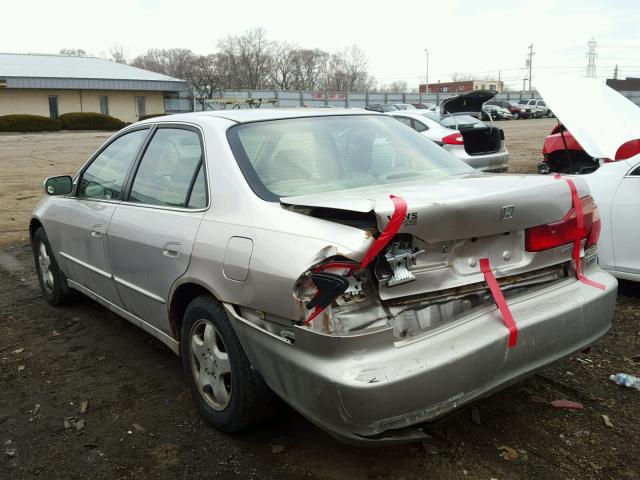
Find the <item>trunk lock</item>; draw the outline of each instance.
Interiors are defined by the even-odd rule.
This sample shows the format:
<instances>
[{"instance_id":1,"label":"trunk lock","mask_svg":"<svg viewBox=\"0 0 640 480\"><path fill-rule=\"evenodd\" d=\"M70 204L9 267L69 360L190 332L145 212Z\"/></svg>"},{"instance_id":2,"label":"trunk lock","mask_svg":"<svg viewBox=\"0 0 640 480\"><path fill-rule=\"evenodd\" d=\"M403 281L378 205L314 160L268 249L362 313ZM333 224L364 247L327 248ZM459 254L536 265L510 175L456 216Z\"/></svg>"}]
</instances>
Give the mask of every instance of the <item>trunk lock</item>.
<instances>
[{"instance_id":1,"label":"trunk lock","mask_svg":"<svg viewBox=\"0 0 640 480\"><path fill-rule=\"evenodd\" d=\"M409 267L416 264L416 256L426 251L420 250L413 251L411 245L406 242L398 241L392 243L387 250L385 254L385 258L393 273L392 277L388 280L387 284L388 288L415 280L415 276L409 271Z\"/></svg>"}]
</instances>

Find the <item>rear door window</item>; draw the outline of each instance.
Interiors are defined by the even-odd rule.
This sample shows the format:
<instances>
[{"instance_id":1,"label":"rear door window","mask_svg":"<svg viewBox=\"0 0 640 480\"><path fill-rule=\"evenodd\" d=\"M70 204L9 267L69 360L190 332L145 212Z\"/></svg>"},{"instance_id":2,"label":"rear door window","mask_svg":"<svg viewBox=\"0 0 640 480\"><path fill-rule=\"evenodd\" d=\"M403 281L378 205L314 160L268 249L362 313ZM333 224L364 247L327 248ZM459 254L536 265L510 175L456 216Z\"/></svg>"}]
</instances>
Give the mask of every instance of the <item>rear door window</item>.
<instances>
[{"instance_id":1,"label":"rear door window","mask_svg":"<svg viewBox=\"0 0 640 480\"><path fill-rule=\"evenodd\" d=\"M147 148L138 167L131 189L128 200L130 202L181 208L203 208L206 204L206 189L203 164L203 150L199 134L192 130L174 127L168 128L161 127L156 131Z\"/></svg>"},{"instance_id":2,"label":"rear door window","mask_svg":"<svg viewBox=\"0 0 640 480\"><path fill-rule=\"evenodd\" d=\"M79 183L78 192L78 197L90 199L115 200L120 199L125 178L134 162L142 145L147 137L149 129L141 129L120 136L111 142L91 163L83 173Z\"/></svg>"}]
</instances>

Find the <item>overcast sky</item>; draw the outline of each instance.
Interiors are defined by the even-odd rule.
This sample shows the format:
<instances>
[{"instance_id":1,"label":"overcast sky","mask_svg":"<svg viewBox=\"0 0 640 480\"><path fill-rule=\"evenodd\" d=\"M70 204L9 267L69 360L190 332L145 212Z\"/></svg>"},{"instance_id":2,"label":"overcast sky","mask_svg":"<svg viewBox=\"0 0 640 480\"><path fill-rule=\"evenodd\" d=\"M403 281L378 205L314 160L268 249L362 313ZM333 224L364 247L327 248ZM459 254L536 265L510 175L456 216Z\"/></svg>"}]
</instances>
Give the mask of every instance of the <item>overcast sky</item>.
<instances>
[{"instance_id":1,"label":"overcast sky","mask_svg":"<svg viewBox=\"0 0 640 480\"><path fill-rule=\"evenodd\" d=\"M429 50L429 78L431 82L448 80L453 72L496 76L501 69L501 78L519 89L526 72L524 68L528 44L534 44L533 79L552 74L585 76L587 43L592 36L598 42L597 75L602 78L610 77L617 62L621 76L640 76L640 2L636 0L544 0L528 1L514 0L483 2L464 0L427 1L364 2L328 0L312 2L280 0L241 0L231 1L183 0L111 0L104 2L72 0L19 0L6 2L2 8L0 35L0 52L20 52L57 53L62 48L81 48L96 56L107 55L111 45L122 44L128 56L133 57L151 48L187 48L201 54L214 52L218 40L230 34L238 34L257 26L266 28L268 38L331 51L353 44L359 45L368 55L370 71L381 84L403 79L412 87L424 81L426 66L425 48Z\"/></svg>"}]
</instances>

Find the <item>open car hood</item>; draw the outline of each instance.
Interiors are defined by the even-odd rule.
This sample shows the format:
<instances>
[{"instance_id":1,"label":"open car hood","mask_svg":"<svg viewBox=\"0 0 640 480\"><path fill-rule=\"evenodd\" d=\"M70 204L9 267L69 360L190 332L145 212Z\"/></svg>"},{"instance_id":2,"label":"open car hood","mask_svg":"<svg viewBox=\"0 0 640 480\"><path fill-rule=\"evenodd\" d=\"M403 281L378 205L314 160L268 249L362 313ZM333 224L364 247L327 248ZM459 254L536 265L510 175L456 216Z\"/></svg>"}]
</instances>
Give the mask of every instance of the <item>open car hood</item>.
<instances>
[{"instance_id":1,"label":"open car hood","mask_svg":"<svg viewBox=\"0 0 640 480\"><path fill-rule=\"evenodd\" d=\"M497 91L489 90L476 90L443 100L440 106L441 115L464 113L480 113L482 109L482 105L493 98L497 93Z\"/></svg>"},{"instance_id":2,"label":"open car hood","mask_svg":"<svg viewBox=\"0 0 640 480\"><path fill-rule=\"evenodd\" d=\"M569 80L539 80L537 86L541 95L554 114L565 126L588 154L595 158L616 159L619 148L626 143L640 138L640 108L618 92L598 80L586 78L573 78ZM585 102L586 97L589 101Z\"/></svg>"}]
</instances>

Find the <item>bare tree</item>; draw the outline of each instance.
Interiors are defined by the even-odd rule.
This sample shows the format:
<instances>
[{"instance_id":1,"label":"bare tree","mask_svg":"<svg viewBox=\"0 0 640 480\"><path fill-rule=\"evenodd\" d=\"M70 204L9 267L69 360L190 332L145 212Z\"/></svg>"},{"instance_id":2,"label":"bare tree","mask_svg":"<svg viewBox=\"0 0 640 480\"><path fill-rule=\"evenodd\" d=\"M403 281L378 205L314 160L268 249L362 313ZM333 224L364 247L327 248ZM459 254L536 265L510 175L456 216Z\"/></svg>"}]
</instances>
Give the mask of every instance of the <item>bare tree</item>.
<instances>
[{"instance_id":1,"label":"bare tree","mask_svg":"<svg viewBox=\"0 0 640 480\"><path fill-rule=\"evenodd\" d=\"M127 62L127 56L125 53L123 45L119 44L120 45L111 45L109 52L109 60L117 63L126 64Z\"/></svg>"},{"instance_id":2,"label":"bare tree","mask_svg":"<svg viewBox=\"0 0 640 480\"><path fill-rule=\"evenodd\" d=\"M182 79L186 79L187 70L190 66L195 55L188 49L175 48L173 49L150 49L145 53L134 58L130 64L136 67L155 72Z\"/></svg>"},{"instance_id":3,"label":"bare tree","mask_svg":"<svg viewBox=\"0 0 640 480\"><path fill-rule=\"evenodd\" d=\"M265 88L271 86L270 78L273 43L267 40L265 31L261 28L256 28L238 36L231 35L219 42L218 46L221 56L225 58L224 71L226 82L228 88L245 88L252 89Z\"/></svg>"},{"instance_id":4,"label":"bare tree","mask_svg":"<svg viewBox=\"0 0 640 480\"><path fill-rule=\"evenodd\" d=\"M362 50L356 44L352 46L332 54L328 61L324 81L324 88L340 91L367 91L377 84L375 78L368 73L368 59Z\"/></svg>"},{"instance_id":5,"label":"bare tree","mask_svg":"<svg viewBox=\"0 0 640 480\"><path fill-rule=\"evenodd\" d=\"M387 85L382 85L380 90L384 92L395 93L403 93L408 91L408 83L405 81L394 81Z\"/></svg>"},{"instance_id":6,"label":"bare tree","mask_svg":"<svg viewBox=\"0 0 640 480\"><path fill-rule=\"evenodd\" d=\"M209 54L211 55L193 56L184 71L184 78L193 88L204 109L205 101L207 99L213 98L214 94L222 87L222 81L218 66L222 58L215 54Z\"/></svg>"},{"instance_id":7,"label":"bare tree","mask_svg":"<svg viewBox=\"0 0 640 480\"><path fill-rule=\"evenodd\" d=\"M327 64L330 56L327 52L319 49L298 49L294 58L296 77L294 88L300 90L314 90L319 88L321 79L325 73L327 68Z\"/></svg>"},{"instance_id":8,"label":"bare tree","mask_svg":"<svg viewBox=\"0 0 640 480\"><path fill-rule=\"evenodd\" d=\"M82 49L81 49L62 48L59 52L60 55L74 56L77 57L86 57L87 55L86 51Z\"/></svg>"},{"instance_id":9,"label":"bare tree","mask_svg":"<svg viewBox=\"0 0 640 480\"><path fill-rule=\"evenodd\" d=\"M270 80L277 89L286 90L293 88L294 84L298 83L297 60L298 51L291 45L285 42L274 46L272 52L272 57L270 63Z\"/></svg>"}]
</instances>

